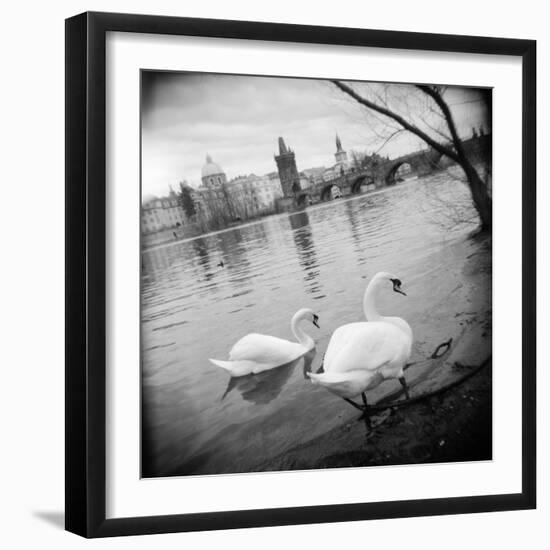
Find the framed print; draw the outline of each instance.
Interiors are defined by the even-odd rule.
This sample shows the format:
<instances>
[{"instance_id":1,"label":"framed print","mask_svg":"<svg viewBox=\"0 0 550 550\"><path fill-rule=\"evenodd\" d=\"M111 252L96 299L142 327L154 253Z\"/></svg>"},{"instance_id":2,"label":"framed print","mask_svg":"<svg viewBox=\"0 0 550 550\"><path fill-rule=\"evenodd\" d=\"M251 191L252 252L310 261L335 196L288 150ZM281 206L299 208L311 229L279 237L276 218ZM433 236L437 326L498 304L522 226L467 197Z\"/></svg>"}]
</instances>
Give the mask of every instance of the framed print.
<instances>
[{"instance_id":1,"label":"framed print","mask_svg":"<svg viewBox=\"0 0 550 550\"><path fill-rule=\"evenodd\" d=\"M103 13L85 13L66 20L66 529L83 536L96 537L535 508L535 150L535 41Z\"/></svg>"}]
</instances>

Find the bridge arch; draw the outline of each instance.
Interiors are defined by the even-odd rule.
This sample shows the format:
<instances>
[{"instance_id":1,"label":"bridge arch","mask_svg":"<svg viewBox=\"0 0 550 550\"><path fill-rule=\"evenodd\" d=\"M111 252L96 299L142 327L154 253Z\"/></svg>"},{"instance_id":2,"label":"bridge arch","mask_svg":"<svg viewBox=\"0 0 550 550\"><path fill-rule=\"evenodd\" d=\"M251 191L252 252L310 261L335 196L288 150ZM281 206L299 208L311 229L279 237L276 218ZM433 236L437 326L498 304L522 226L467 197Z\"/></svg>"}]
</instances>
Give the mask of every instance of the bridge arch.
<instances>
[{"instance_id":1,"label":"bridge arch","mask_svg":"<svg viewBox=\"0 0 550 550\"><path fill-rule=\"evenodd\" d=\"M394 176L397 180L401 180L415 172L415 170L413 166L410 162L403 162L397 169Z\"/></svg>"},{"instance_id":2,"label":"bridge arch","mask_svg":"<svg viewBox=\"0 0 550 550\"><path fill-rule=\"evenodd\" d=\"M364 174L355 179L352 183L350 187L350 194L357 194L361 193L361 189L362 185L374 184L373 178L368 175Z\"/></svg>"},{"instance_id":3,"label":"bridge arch","mask_svg":"<svg viewBox=\"0 0 550 550\"><path fill-rule=\"evenodd\" d=\"M385 178L385 182L387 185L391 185L395 183L396 174L401 167L406 164L410 165L412 174L413 172L418 176L425 176L441 168L440 161L443 154L431 148L430 149L421 151L417 153L408 155L396 160L390 166Z\"/></svg>"},{"instance_id":4,"label":"bridge arch","mask_svg":"<svg viewBox=\"0 0 550 550\"><path fill-rule=\"evenodd\" d=\"M340 186L333 182L331 182L323 187L320 194L320 200L323 202L330 200L333 198L333 188L336 187L340 193Z\"/></svg>"},{"instance_id":5,"label":"bridge arch","mask_svg":"<svg viewBox=\"0 0 550 550\"><path fill-rule=\"evenodd\" d=\"M411 167L411 170L414 170L413 165L407 160L403 160L394 164L389 170L385 177L385 181L387 185L392 185L396 183L396 175L399 169L404 166L407 165Z\"/></svg>"},{"instance_id":6,"label":"bridge arch","mask_svg":"<svg viewBox=\"0 0 550 550\"><path fill-rule=\"evenodd\" d=\"M299 207L304 207L310 204L310 198L308 193L306 192L302 192L302 193L296 196L296 205Z\"/></svg>"}]
</instances>

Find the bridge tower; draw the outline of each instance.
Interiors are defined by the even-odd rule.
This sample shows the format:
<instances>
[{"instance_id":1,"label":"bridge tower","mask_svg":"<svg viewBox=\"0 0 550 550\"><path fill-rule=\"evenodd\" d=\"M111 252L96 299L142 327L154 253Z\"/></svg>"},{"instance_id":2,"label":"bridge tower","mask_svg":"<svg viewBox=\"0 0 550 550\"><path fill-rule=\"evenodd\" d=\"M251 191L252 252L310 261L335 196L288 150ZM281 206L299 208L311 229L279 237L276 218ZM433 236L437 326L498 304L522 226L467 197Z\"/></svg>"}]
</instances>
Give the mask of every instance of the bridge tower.
<instances>
[{"instance_id":1,"label":"bridge tower","mask_svg":"<svg viewBox=\"0 0 550 550\"><path fill-rule=\"evenodd\" d=\"M347 152L343 149L341 141L337 133L336 135L336 150L335 157L337 165L346 169L347 167L348 160L347 156Z\"/></svg>"},{"instance_id":2,"label":"bridge tower","mask_svg":"<svg viewBox=\"0 0 550 550\"><path fill-rule=\"evenodd\" d=\"M299 174L297 168L295 158L295 154L291 149L287 147L282 137L278 137L279 150L279 154L274 157L277 164L281 185L284 197L295 197L297 193L301 190Z\"/></svg>"}]
</instances>

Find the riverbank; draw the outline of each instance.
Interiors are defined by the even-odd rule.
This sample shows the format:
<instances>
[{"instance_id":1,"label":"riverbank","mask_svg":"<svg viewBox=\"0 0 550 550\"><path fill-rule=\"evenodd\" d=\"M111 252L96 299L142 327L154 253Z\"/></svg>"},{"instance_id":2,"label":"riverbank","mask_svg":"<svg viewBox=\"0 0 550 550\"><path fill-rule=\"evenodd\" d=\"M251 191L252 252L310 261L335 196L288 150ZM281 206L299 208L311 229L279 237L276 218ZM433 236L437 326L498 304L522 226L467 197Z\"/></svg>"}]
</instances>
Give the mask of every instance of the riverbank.
<instances>
[{"instance_id":1,"label":"riverbank","mask_svg":"<svg viewBox=\"0 0 550 550\"><path fill-rule=\"evenodd\" d=\"M388 408L371 412L372 429L367 428L359 413L342 401L343 418L340 424L321 435L294 447L254 467L255 471L300 470L310 469L492 460L492 394L491 325L492 315L491 292L491 236L479 235L455 246L461 249L472 245L476 250L466 257L460 275L462 282L454 289L452 302L462 307L453 312L458 326L450 349L441 349L442 355L433 359L429 357L436 347L422 346L423 360L413 356L414 363L405 373L411 389L412 403L401 406L404 397L400 388L368 399L372 405L388 404ZM447 338L437 330L438 322L449 315L450 300L441 303L430 312L429 320L440 343Z\"/></svg>"},{"instance_id":2,"label":"riverbank","mask_svg":"<svg viewBox=\"0 0 550 550\"><path fill-rule=\"evenodd\" d=\"M476 374L459 386L405 407L385 410L371 415L373 430L367 431L363 421L358 416L317 438L294 448L258 466L254 471L298 470L312 469L433 463L490 460L492 456L492 366L490 362Z\"/></svg>"}]
</instances>

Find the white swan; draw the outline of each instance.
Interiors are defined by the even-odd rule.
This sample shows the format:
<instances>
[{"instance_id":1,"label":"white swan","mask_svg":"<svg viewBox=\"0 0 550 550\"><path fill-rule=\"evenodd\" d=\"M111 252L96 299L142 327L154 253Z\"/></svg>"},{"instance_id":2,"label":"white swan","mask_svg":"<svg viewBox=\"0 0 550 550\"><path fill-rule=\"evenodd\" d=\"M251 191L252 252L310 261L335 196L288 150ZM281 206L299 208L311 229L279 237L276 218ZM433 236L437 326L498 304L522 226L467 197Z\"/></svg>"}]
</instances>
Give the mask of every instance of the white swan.
<instances>
[{"instance_id":1,"label":"white swan","mask_svg":"<svg viewBox=\"0 0 550 550\"><path fill-rule=\"evenodd\" d=\"M401 289L401 281L394 275L384 272L379 272L372 279L366 289L363 300L364 311L367 321L347 324L336 329L331 337L323 362L323 373L307 373L314 383L324 386L330 391L342 397L356 407L366 412L367 406L365 391L374 388L386 379L397 378L404 387L407 398L409 397L403 370L411 354L413 336L411 328L405 320L397 317L385 317L379 314L376 308L375 297L382 286L391 283L394 291L406 295ZM363 396L363 408L349 399L359 395Z\"/></svg>"},{"instance_id":2,"label":"white swan","mask_svg":"<svg viewBox=\"0 0 550 550\"><path fill-rule=\"evenodd\" d=\"M209 359L213 364L227 370L232 377L236 377L251 374L256 374L288 363L303 355L315 347L315 341L298 325L303 321L310 321L319 329L318 316L310 309L304 308L295 313L291 321L291 329L298 342L293 342L272 336L254 333L249 334L240 339L232 348L229 353L229 361L224 361L213 359Z\"/></svg>"}]
</instances>

